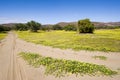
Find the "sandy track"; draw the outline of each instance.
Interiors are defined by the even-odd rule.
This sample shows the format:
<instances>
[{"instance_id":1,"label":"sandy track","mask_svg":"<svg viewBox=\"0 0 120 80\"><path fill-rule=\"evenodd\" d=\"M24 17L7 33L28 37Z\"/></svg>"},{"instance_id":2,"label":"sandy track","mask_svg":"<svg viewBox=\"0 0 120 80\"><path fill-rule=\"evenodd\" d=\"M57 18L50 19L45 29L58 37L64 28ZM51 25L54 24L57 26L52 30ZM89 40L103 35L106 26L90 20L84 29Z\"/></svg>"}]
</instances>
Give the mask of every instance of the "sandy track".
<instances>
[{"instance_id":1,"label":"sandy track","mask_svg":"<svg viewBox=\"0 0 120 80\"><path fill-rule=\"evenodd\" d=\"M34 52L40 54L44 56L49 56L55 58L75 60L86 62L94 63L99 64L105 65L110 68L115 70L119 68L120 68L120 53L110 53L98 52L80 51L76 52L71 50L62 50L57 48L53 48L39 45L36 45L32 43L29 43L25 41L18 39L14 33L12 32L10 32L6 39L3 40L1 44L0 42L0 80L103 80L120 80L120 75L117 75L112 77L100 76L101 77L95 76L88 76L86 75L82 77L82 76L75 77L77 76L73 75L72 75L60 78L55 78L54 76L50 75L46 76L45 74L44 76L44 67L37 68L31 67L33 66L27 65L27 64L23 59L18 56L18 53L23 51L30 52ZM108 59L105 61L97 59L98 60L96 60L91 57L95 55L99 55L106 56Z\"/></svg>"},{"instance_id":2,"label":"sandy track","mask_svg":"<svg viewBox=\"0 0 120 80\"><path fill-rule=\"evenodd\" d=\"M0 45L0 80L26 80L25 75L24 77L24 72L20 72L22 71L23 71L23 70L18 61L16 55L16 51L15 53L16 49L15 51L16 47L16 39L15 34L14 34L11 32L9 32L9 34L6 39L4 39Z\"/></svg>"}]
</instances>

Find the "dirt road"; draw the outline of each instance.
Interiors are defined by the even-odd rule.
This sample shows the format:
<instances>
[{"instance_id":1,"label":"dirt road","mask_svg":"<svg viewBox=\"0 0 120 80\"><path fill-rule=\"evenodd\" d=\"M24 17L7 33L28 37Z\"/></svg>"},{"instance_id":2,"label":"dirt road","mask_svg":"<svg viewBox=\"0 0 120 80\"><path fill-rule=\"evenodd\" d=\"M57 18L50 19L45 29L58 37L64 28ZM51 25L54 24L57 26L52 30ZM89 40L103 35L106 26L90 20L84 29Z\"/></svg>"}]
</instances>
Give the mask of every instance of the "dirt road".
<instances>
[{"instance_id":1,"label":"dirt road","mask_svg":"<svg viewBox=\"0 0 120 80\"><path fill-rule=\"evenodd\" d=\"M14 32L9 32L9 35L5 38L7 39L4 39L0 45L0 80L26 80L25 75L23 69L19 64L18 59L17 61L17 56L15 51L16 47L16 39L15 34L12 33Z\"/></svg>"},{"instance_id":2,"label":"dirt road","mask_svg":"<svg viewBox=\"0 0 120 80\"><path fill-rule=\"evenodd\" d=\"M103 80L120 80L120 75L112 76L114 77L104 76L99 76L101 77L96 76L92 76L92 77L87 75L83 76L79 76L77 77L74 75L72 75L60 78L55 78L54 76L50 75L47 76L43 73L45 72L44 67L36 68L33 67L27 64L23 59L18 56L18 53L23 51L30 52L34 52L40 54L44 56L49 56L55 58L61 58L75 60L86 62L94 63L99 64L105 65L110 68L114 70L118 70L116 69L120 68L120 53L110 53L98 52L80 51L76 52L71 50L63 50L55 48L48 47L39 45L34 45L36 44L26 42L17 38L17 37L13 32L9 32L8 36L0 43L0 80ZM97 59L98 60L96 60L91 57L95 55L99 55L106 56L108 59L105 61Z\"/></svg>"}]
</instances>

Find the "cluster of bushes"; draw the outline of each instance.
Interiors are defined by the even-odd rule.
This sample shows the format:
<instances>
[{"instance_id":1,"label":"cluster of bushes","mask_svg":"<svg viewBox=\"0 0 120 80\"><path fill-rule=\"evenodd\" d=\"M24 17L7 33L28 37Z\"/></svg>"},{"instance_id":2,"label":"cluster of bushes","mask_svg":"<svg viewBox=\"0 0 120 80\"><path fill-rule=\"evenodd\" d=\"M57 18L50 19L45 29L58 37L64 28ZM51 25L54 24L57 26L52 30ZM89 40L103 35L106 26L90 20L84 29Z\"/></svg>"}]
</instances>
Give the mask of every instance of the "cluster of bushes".
<instances>
[{"instance_id":1,"label":"cluster of bushes","mask_svg":"<svg viewBox=\"0 0 120 80\"><path fill-rule=\"evenodd\" d=\"M0 25L0 32L10 31L12 29L9 27L5 27L7 26Z\"/></svg>"},{"instance_id":2,"label":"cluster of bushes","mask_svg":"<svg viewBox=\"0 0 120 80\"><path fill-rule=\"evenodd\" d=\"M29 30L33 32L37 32L37 29L38 31L41 27L41 24L40 23L33 21L31 21L25 24L20 23L15 25L14 28L16 30L24 31Z\"/></svg>"},{"instance_id":3,"label":"cluster of bushes","mask_svg":"<svg viewBox=\"0 0 120 80\"><path fill-rule=\"evenodd\" d=\"M14 28L14 30L18 30L22 31L31 30L33 32L37 32L37 30L42 30L46 31L55 30L59 30L72 31L76 31L76 27L74 25L70 25L64 26L64 27L57 24L56 25L44 26L43 24L43 27L40 23L33 21L31 21L25 24L20 23L15 25Z\"/></svg>"},{"instance_id":4,"label":"cluster of bushes","mask_svg":"<svg viewBox=\"0 0 120 80\"><path fill-rule=\"evenodd\" d=\"M25 24L20 23L15 25L14 29L17 30L23 31L28 30L32 31L33 32L37 32L37 30L42 30L47 31L54 30L58 30L73 31L78 31L80 33L93 33L94 29L94 25L91 23L89 19L85 19L83 20L79 20L78 22L78 26L77 26L70 24L69 24L65 26L61 26L57 24L56 25L52 25L48 26L50 25L46 26L42 26L40 23L33 21L31 21Z\"/></svg>"},{"instance_id":5,"label":"cluster of bushes","mask_svg":"<svg viewBox=\"0 0 120 80\"><path fill-rule=\"evenodd\" d=\"M64 27L65 32L66 31L76 31L77 29L75 25L72 25L70 24Z\"/></svg>"},{"instance_id":6,"label":"cluster of bushes","mask_svg":"<svg viewBox=\"0 0 120 80\"><path fill-rule=\"evenodd\" d=\"M116 29L120 28L120 26L102 26L98 27L95 27L95 29Z\"/></svg>"},{"instance_id":7,"label":"cluster of bushes","mask_svg":"<svg viewBox=\"0 0 120 80\"><path fill-rule=\"evenodd\" d=\"M63 27L59 25L55 24L57 25L53 25L52 27L52 30L63 30Z\"/></svg>"},{"instance_id":8,"label":"cluster of bushes","mask_svg":"<svg viewBox=\"0 0 120 80\"><path fill-rule=\"evenodd\" d=\"M54 30L59 30L72 31L76 31L77 29L75 25L73 25L69 24L65 26L61 26L57 24L56 25L44 26L41 27L41 30L47 31Z\"/></svg>"},{"instance_id":9,"label":"cluster of bushes","mask_svg":"<svg viewBox=\"0 0 120 80\"><path fill-rule=\"evenodd\" d=\"M18 23L20 24L16 24L14 27L14 31L15 30L25 31L29 29L29 28L26 24Z\"/></svg>"},{"instance_id":10,"label":"cluster of bushes","mask_svg":"<svg viewBox=\"0 0 120 80\"><path fill-rule=\"evenodd\" d=\"M52 26L43 26L42 25L41 30L46 31L48 31L52 30Z\"/></svg>"}]
</instances>

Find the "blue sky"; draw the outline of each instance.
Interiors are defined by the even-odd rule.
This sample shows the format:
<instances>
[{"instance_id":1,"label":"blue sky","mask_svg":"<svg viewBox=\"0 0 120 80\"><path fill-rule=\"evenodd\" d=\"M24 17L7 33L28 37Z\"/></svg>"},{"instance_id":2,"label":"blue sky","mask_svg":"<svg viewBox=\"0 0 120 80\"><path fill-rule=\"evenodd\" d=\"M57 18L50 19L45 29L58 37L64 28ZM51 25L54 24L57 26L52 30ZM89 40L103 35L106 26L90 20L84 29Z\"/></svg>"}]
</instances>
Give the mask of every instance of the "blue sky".
<instances>
[{"instance_id":1,"label":"blue sky","mask_svg":"<svg viewBox=\"0 0 120 80\"><path fill-rule=\"evenodd\" d=\"M43 24L55 24L59 22L68 22L77 21L81 19L88 18L90 18L91 21L108 22L113 22L120 21L120 0L0 0L0 24L5 23L16 23L22 22L20 23L25 23L31 20L34 20Z\"/></svg>"}]
</instances>

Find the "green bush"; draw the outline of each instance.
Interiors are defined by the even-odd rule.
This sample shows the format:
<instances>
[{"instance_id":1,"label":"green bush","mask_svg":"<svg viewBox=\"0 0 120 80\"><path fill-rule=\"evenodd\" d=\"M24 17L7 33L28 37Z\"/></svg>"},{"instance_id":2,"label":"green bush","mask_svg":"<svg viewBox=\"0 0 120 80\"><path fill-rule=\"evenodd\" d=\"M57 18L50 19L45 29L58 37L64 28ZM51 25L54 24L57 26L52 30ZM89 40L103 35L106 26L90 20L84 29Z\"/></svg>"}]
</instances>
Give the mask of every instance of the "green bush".
<instances>
[{"instance_id":1,"label":"green bush","mask_svg":"<svg viewBox=\"0 0 120 80\"><path fill-rule=\"evenodd\" d=\"M78 25L77 29L78 33L93 33L94 29L95 29L93 24L91 23L89 19L82 19L84 20L80 20L78 21Z\"/></svg>"},{"instance_id":2,"label":"green bush","mask_svg":"<svg viewBox=\"0 0 120 80\"><path fill-rule=\"evenodd\" d=\"M65 32L66 31L76 31L76 29L75 25L70 25L70 24L64 27Z\"/></svg>"}]
</instances>

